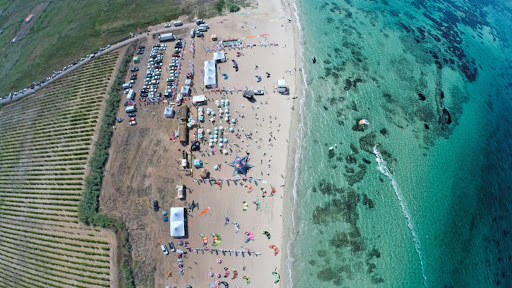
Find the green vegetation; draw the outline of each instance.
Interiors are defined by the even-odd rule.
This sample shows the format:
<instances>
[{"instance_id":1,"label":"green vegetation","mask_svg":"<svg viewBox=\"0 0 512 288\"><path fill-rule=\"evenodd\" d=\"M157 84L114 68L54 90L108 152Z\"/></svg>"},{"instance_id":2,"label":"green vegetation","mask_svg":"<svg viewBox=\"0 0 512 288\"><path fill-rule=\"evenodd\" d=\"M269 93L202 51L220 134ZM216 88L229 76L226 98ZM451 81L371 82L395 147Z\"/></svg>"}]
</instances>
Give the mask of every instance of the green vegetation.
<instances>
[{"instance_id":1,"label":"green vegetation","mask_svg":"<svg viewBox=\"0 0 512 288\"><path fill-rule=\"evenodd\" d=\"M224 9L227 9L228 12L233 13L238 12L240 9L240 5L248 5L245 3L237 3L230 1L232 2L226 2L226 0L218 0L215 5L215 7L216 11L220 14L222 13Z\"/></svg>"},{"instance_id":2,"label":"green vegetation","mask_svg":"<svg viewBox=\"0 0 512 288\"><path fill-rule=\"evenodd\" d=\"M79 225L78 205L81 200L87 162L102 104L105 100L107 84L113 76L113 66L119 58L119 52L115 51L84 65L67 76L32 95L1 107L0 119L3 134L0 140L0 244L0 259L1 263L0 286L10 287L14 283L19 287L65 287L69 286L86 288L99 287L110 287L110 242L101 240L104 232Z\"/></svg>"},{"instance_id":3,"label":"green vegetation","mask_svg":"<svg viewBox=\"0 0 512 288\"><path fill-rule=\"evenodd\" d=\"M83 198L78 207L78 214L80 221L88 225L101 226L99 227L108 228L112 227L116 223L111 218L104 214L98 212L99 204L99 196L101 189L104 174L104 170L108 157L108 151L110 147L112 134L113 134L112 126L115 125L117 112L119 108L120 98L118 89L122 84L130 62L133 56L133 52L125 56L118 73L115 78L108 94L109 96L107 100L101 126L98 135L98 139L95 144L95 150L89 162L90 172L85 181L85 185L83 194Z\"/></svg>"},{"instance_id":4,"label":"green vegetation","mask_svg":"<svg viewBox=\"0 0 512 288\"><path fill-rule=\"evenodd\" d=\"M76 1L52 1L35 23L26 37L14 43L9 43L19 29L22 21L36 5L46 1L40 0L0 0L0 7L3 11L0 21L0 27L4 32L0 37L0 95L6 95L11 91L20 89L51 75L53 70L59 70L64 66L82 57L91 52L130 35L129 32L138 33L137 28L143 30L152 25L169 21L178 17L183 13L183 9L173 1L165 0L156 0L149 2L142 0L123 0L109 1L105 0L95 1L90 0Z\"/></svg>"}]
</instances>

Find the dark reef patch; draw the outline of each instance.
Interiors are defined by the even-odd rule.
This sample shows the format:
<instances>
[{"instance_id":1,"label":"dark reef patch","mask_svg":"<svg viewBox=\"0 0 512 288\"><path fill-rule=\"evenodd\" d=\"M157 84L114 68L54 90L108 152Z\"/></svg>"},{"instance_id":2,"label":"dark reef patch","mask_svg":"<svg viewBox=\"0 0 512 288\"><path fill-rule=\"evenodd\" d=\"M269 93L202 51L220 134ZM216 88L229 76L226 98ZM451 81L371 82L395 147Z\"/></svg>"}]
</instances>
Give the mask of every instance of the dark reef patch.
<instances>
[{"instance_id":1,"label":"dark reef patch","mask_svg":"<svg viewBox=\"0 0 512 288\"><path fill-rule=\"evenodd\" d=\"M426 99L426 98L423 94L419 93L418 94L419 100L421 101L425 101Z\"/></svg>"},{"instance_id":2,"label":"dark reef patch","mask_svg":"<svg viewBox=\"0 0 512 288\"><path fill-rule=\"evenodd\" d=\"M319 281L328 282L335 286L343 284L345 280L354 279L355 273L364 273L372 283L376 281L383 281L382 277L378 274L378 268L373 261L382 255L376 247L368 247L366 240L362 235L358 226L359 214L358 204L361 204L368 209L374 209L374 202L365 194L360 195L350 188L343 188L332 184L323 179L318 182L317 187L313 187L315 191L320 191L325 194L333 196L332 200L324 203L314 208L312 215L312 220L315 225L321 225L319 234L323 234L323 229L331 229L330 224L336 223L335 233L331 238L327 240L328 247L323 247L317 251L317 257L308 262L316 267L316 277ZM357 261L358 265L352 265L347 261ZM343 224L345 225L337 225L337 223ZM347 256L349 258L340 259ZM335 257L337 261L333 261Z\"/></svg>"},{"instance_id":3,"label":"dark reef patch","mask_svg":"<svg viewBox=\"0 0 512 288\"><path fill-rule=\"evenodd\" d=\"M360 138L359 141L360 149L365 151L369 153L373 153L373 148L376 144L376 136L375 132L372 132Z\"/></svg>"}]
</instances>

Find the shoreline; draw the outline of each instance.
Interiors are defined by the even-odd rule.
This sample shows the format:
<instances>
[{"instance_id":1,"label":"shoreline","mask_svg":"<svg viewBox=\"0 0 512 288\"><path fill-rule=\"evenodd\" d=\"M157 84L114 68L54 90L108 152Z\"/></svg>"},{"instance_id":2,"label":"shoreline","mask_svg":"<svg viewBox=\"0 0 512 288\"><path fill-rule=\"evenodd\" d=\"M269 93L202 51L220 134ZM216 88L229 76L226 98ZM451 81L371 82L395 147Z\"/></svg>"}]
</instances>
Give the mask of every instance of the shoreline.
<instances>
[{"instance_id":1,"label":"shoreline","mask_svg":"<svg viewBox=\"0 0 512 288\"><path fill-rule=\"evenodd\" d=\"M297 167L298 155L301 143L298 138L301 132L298 130L302 125L301 113L302 111L302 101L305 97L304 74L304 65L301 45L302 37L298 20L298 9L294 0L281 0L283 6L289 14L293 24L298 24L293 26L294 44L295 53L294 57L295 75L295 88L297 99L292 99L293 107L298 106L292 111L290 119L289 143L286 167L287 174L285 184L285 198L283 204L283 226L282 224L283 234L282 241L284 244L285 252L281 259L281 267L285 267L287 272L287 277L281 277L282 287L293 287L292 267L295 261L294 254L291 248L295 240L294 231L296 227L295 218L295 214L296 210L294 210L296 202L295 187L298 171ZM285 225L285 223L291 223L291 225Z\"/></svg>"}]
</instances>

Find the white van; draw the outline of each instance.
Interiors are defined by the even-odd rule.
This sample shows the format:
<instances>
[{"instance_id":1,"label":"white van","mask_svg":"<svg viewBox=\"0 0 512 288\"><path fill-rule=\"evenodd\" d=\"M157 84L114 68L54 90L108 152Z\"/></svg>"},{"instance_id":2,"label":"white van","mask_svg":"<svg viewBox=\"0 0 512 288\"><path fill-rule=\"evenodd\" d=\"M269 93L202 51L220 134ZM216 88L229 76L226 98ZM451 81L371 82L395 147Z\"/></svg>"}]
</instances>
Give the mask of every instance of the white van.
<instances>
[{"instance_id":1,"label":"white van","mask_svg":"<svg viewBox=\"0 0 512 288\"><path fill-rule=\"evenodd\" d=\"M132 88L132 84L130 83L126 83L122 85L123 90L124 89L127 89Z\"/></svg>"},{"instance_id":2,"label":"white van","mask_svg":"<svg viewBox=\"0 0 512 288\"><path fill-rule=\"evenodd\" d=\"M190 36L192 38L196 37L195 36L195 30L193 29L191 29Z\"/></svg>"},{"instance_id":3,"label":"white van","mask_svg":"<svg viewBox=\"0 0 512 288\"><path fill-rule=\"evenodd\" d=\"M181 21L175 21L173 22L174 26L179 27L177 26L182 26L183 24L183 22Z\"/></svg>"},{"instance_id":4,"label":"white van","mask_svg":"<svg viewBox=\"0 0 512 288\"><path fill-rule=\"evenodd\" d=\"M136 112L136 110L135 106L128 106L125 108L125 112L128 113Z\"/></svg>"}]
</instances>

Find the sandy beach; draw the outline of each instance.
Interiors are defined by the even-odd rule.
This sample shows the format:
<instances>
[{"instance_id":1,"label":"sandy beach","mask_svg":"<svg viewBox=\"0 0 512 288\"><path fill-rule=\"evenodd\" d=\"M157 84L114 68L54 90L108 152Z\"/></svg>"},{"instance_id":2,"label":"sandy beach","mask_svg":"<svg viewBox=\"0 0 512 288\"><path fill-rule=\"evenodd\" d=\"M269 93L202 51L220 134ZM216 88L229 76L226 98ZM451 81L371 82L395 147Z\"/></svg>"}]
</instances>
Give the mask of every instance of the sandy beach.
<instances>
[{"instance_id":1,"label":"sandy beach","mask_svg":"<svg viewBox=\"0 0 512 288\"><path fill-rule=\"evenodd\" d=\"M294 176L287 171L290 126L294 103L296 70L294 54L293 27L289 21L290 17L278 1L267 1L255 9L241 11L240 15L231 15L207 20L213 34L222 39L243 39L244 49L225 50L227 62L218 65L219 88L227 90L264 89L266 94L256 97L252 102L242 97L240 91L234 93L206 92L208 107L219 113L214 101L229 100L230 117L237 120L234 132L224 134L231 148L227 155L222 155L221 148L209 148L203 144L201 153L194 153L194 158L200 158L210 173L210 178L221 179L235 179L233 167L228 165L237 156L249 156L249 164L255 166L248 171L247 176L262 180L250 181L229 181L202 183L195 181L195 177L183 177L184 184L192 190L187 196L187 201L199 203L199 208L189 213L189 231L188 247L203 248L203 241L200 232L208 237L207 249L254 251L252 255L245 253L202 251L189 252L184 260L185 275L166 278L162 284L167 286L178 285L203 285L217 281L225 281L230 285L246 286L248 281L255 287L272 287L276 278L272 271L286 276L287 268L283 266L282 258L284 250L283 207L287 189L286 178ZM196 39L196 54L193 62L195 67L201 67L203 62L212 58L212 52L205 53L204 48L215 48L208 32L204 41ZM278 94L274 88L278 79L285 79L291 91L291 96ZM204 131L224 125L218 117L209 117L216 122L206 121L201 127ZM222 236L222 244L217 247L212 247L213 238L211 232ZM194 91L201 94L202 81L196 77ZM275 245L280 251L275 257L270 245ZM234 71L232 60L237 61L239 72ZM263 231L270 232L270 239L263 235ZM208 211L200 217L199 213L208 207ZM248 210L244 211L244 201L248 203ZM240 229L238 233L234 223L238 222ZM267 190L266 198L261 188ZM234 270L239 273L234 280ZM272 197L272 185L276 192ZM265 48L260 44L271 44ZM225 216L231 221L226 224ZM214 169L215 164L219 166L219 170ZM257 76L263 78L259 83ZM215 274L220 274L220 278L216 278Z\"/></svg>"},{"instance_id":2,"label":"sandy beach","mask_svg":"<svg viewBox=\"0 0 512 288\"><path fill-rule=\"evenodd\" d=\"M295 134L301 89L297 85L302 73L297 65L296 24L290 9L283 7L280 1L262 1L259 5L228 15L205 20L210 28L203 38L190 38L190 27L174 33L185 40L177 88L179 92L193 66L195 72L191 95L206 95L207 104L195 107L190 96L180 107L175 104L176 100L148 104L137 100L137 126L130 126L124 122L116 125L111 145L117 150L110 157L105 170L105 179L100 198L101 210L123 221L128 228L136 285L143 287L203 287L209 283L225 281L231 287L244 287L249 280L252 287L284 287L283 281L290 277L285 259L291 221L289 212L294 173L293 166ZM218 90L205 89L203 63L212 59L219 42L232 39L242 39L240 48L224 47L226 62L217 64ZM181 206L188 212L186 245L178 246L179 240L170 236L169 222L163 222L162 211ZM175 135L179 125L178 118L164 118L163 111L169 105L176 111L188 107L196 125L189 131L188 145L184 147ZM184 151L201 160L202 166L210 172L209 178L219 180L208 182L200 181L199 170L192 167L187 171L179 168ZM246 175L236 176L230 163L237 157L247 157L251 166ZM179 274L178 253L163 254L159 246L171 242L179 249L188 253L182 255L183 275ZM168 47L164 54L161 83L166 80L174 42L167 42ZM250 100L242 96L243 89L262 89L265 93ZM228 140L222 149L217 141L211 148L208 142L217 127L220 132L216 137ZM287 95L279 94L275 88L279 79L284 79L289 90ZM191 142L198 140L199 128L204 132L199 151L190 152ZM158 42L149 34L139 44L149 49ZM185 200L178 199L176 186L182 184L187 187ZM149 58L149 53L143 55L139 66L143 70ZM223 242L215 248L212 233L219 235ZM153 200L159 200L160 212L153 211ZM204 109L204 122L198 121L199 108ZM200 204L192 212L188 207L192 202ZM281 281L275 285L276 276L273 272L280 274ZM204 246L201 234L208 238L208 244ZM118 115L126 115L122 104ZM137 91L142 83L137 82L134 87ZM145 73L141 70L139 77L144 78ZM225 112L229 112L229 120L225 119ZM161 27L157 26L148 30L155 31ZM213 41L211 35L216 35L218 40ZM238 223L239 231L235 228L234 222ZM200 212L208 208L201 217ZM207 115L208 110L216 113Z\"/></svg>"}]
</instances>

